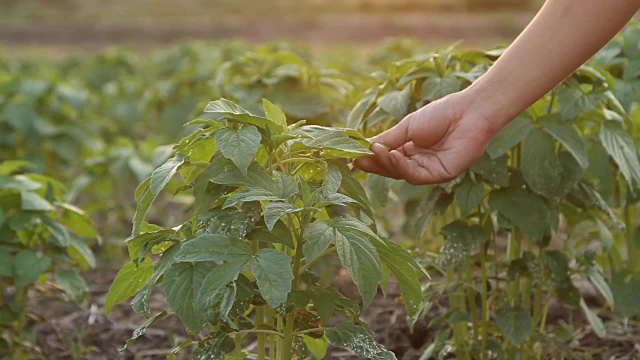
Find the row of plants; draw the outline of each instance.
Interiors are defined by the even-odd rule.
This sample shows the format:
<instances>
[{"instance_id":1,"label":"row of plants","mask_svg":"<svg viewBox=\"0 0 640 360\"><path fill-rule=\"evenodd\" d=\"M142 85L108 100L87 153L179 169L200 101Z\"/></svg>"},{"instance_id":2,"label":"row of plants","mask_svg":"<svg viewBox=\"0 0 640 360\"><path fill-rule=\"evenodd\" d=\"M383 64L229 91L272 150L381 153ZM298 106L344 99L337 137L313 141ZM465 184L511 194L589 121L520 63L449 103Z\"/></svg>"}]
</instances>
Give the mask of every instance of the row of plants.
<instances>
[{"instance_id":1,"label":"row of plants","mask_svg":"<svg viewBox=\"0 0 640 360\"><path fill-rule=\"evenodd\" d=\"M413 55L410 40L389 43L371 57L332 67L325 66L304 49L280 42L256 47L234 42L213 45L185 44L143 60L121 51L70 59L54 66L35 62L0 62L0 160L26 160L30 163L6 162L0 230L10 232L1 239L2 276L13 317L6 321L15 330L4 338L8 348L21 343L26 293L53 279L68 296L84 288L77 273L48 277L45 273L95 263L77 237L96 237L85 214L68 202L82 203L108 240L121 238L133 218L133 230L126 243L130 260L119 273L107 296L106 310L134 295L133 310L149 319L132 336L135 341L156 320L175 313L193 335L173 352L186 348L200 358L245 358L245 337L256 338L258 359L324 358L329 343L349 348L361 358L392 359L396 356L375 343L358 314L393 277L399 283L410 324L438 308L443 312L429 323L438 332L422 358L453 355L457 358L547 358L562 355L580 323L548 324L549 306L555 301L580 312L597 335L606 336L605 318L614 321L635 318L640 310L634 296L640 289L637 212L640 166L637 149L640 87L640 27L631 25L584 66L503 129L472 168L448 184L421 186L352 171L349 159L370 154L365 137L386 129L416 109L468 86L488 69L503 50L481 51L456 48ZM362 299L347 299L321 277L333 257L350 273ZM155 285L161 287L172 309L151 316L148 300ZM604 299L601 305L587 303L575 283L586 278ZM17 256L32 259L38 272L24 280ZM389 216L389 208L405 210L403 224ZM46 175L63 180L68 189Z\"/></svg>"},{"instance_id":2,"label":"row of plants","mask_svg":"<svg viewBox=\"0 0 640 360\"><path fill-rule=\"evenodd\" d=\"M640 310L636 295L640 290L638 279L637 196L640 183L640 162L637 149L640 114L638 107L638 57L640 30L630 26L584 66L506 126L489 145L483 157L467 171L449 183L429 186L416 186L374 175L367 178L375 203L383 207L394 201L407 214L402 234L415 240L417 255L428 270L443 279L426 284L421 312L426 315L431 307L449 304L446 313L430 322L436 328L443 323L450 325L439 332L429 354L450 352L446 339L454 343L456 358L547 358L567 355L555 353L572 340L573 324L548 326L546 320L550 304L556 299L571 308L579 309L598 336L605 336L605 326L598 313L613 310L620 319L634 318ZM348 125L370 135L380 132L422 106L466 87L484 72L502 51L479 52L449 48L444 51L395 62L386 71L375 74L379 82L367 91L349 115ZM595 309L589 307L573 282L586 278L604 299L603 305Z\"/></svg>"}]
</instances>

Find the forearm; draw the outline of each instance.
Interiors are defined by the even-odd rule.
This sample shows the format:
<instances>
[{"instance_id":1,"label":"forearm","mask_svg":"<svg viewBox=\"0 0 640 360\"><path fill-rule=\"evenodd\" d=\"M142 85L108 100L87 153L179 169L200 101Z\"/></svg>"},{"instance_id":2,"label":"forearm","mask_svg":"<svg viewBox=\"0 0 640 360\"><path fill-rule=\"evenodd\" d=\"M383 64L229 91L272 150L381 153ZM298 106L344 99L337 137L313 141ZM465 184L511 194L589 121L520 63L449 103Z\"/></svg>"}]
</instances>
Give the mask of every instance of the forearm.
<instances>
[{"instance_id":1,"label":"forearm","mask_svg":"<svg viewBox=\"0 0 640 360\"><path fill-rule=\"evenodd\" d=\"M470 94L474 104L483 114L500 128L567 77L603 46L623 27L640 7L640 0L548 0L529 25L487 72L465 91Z\"/></svg>"}]
</instances>

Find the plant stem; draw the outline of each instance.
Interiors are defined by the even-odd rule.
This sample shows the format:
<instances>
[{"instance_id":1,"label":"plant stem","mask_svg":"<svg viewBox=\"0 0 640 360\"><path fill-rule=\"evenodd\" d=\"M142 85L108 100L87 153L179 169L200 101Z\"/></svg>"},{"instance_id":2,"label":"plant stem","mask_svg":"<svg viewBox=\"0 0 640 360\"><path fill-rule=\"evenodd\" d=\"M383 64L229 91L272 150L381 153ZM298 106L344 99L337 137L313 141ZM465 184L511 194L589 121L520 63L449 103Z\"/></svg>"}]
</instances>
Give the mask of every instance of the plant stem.
<instances>
[{"instance_id":1,"label":"plant stem","mask_svg":"<svg viewBox=\"0 0 640 360\"><path fill-rule=\"evenodd\" d=\"M235 356L237 360L239 360L243 358L242 344L242 335L240 334L236 334L234 338L235 348Z\"/></svg>"},{"instance_id":2,"label":"plant stem","mask_svg":"<svg viewBox=\"0 0 640 360\"><path fill-rule=\"evenodd\" d=\"M467 300L469 304L471 318L473 331L473 341L476 342L478 335L478 313L476 301L475 288L473 280L472 272L473 270L471 261L467 259L466 264L467 269L465 273L466 277L466 281L468 285L466 286L467 294Z\"/></svg>"},{"instance_id":3,"label":"plant stem","mask_svg":"<svg viewBox=\"0 0 640 360\"><path fill-rule=\"evenodd\" d=\"M518 228L514 228L509 238L507 252L507 266L513 261L520 257L520 246L522 235ZM508 287L507 291L509 299L511 305L515 305L516 300L518 296L520 287L520 281L518 277L514 280L508 282Z\"/></svg>"},{"instance_id":4,"label":"plant stem","mask_svg":"<svg viewBox=\"0 0 640 360\"><path fill-rule=\"evenodd\" d=\"M634 233L636 229L633 226L635 221L636 215L636 209L635 205L627 205L624 209L624 221L627 226L625 233L626 240L628 252L628 265L631 271L635 272L640 269L640 255L636 246Z\"/></svg>"},{"instance_id":5,"label":"plant stem","mask_svg":"<svg viewBox=\"0 0 640 360\"><path fill-rule=\"evenodd\" d=\"M278 339L277 339L275 334L271 333L269 335L269 360L275 360L277 359L276 354L277 345ZM267 316L267 321L271 326L275 318L275 313L274 309L266 308Z\"/></svg>"},{"instance_id":6,"label":"plant stem","mask_svg":"<svg viewBox=\"0 0 640 360\"><path fill-rule=\"evenodd\" d=\"M293 271L294 277L292 285L292 293L298 290L299 283L300 269L303 255L302 250L304 242L302 231L307 224L306 217L305 219L299 218L300 227L300 231L293 234L296 242L295 254L293 260ZM294 324L296 316L296 312L294 311L287 315L284 332L284 338L282 343L283 347L282 351L280 354L280 360L290 360L292 355L291 350L292 341L294 336ZM291 214L287 214L287 219L290 229L295 229Z\"/></svg>"},{"instance_id":7,"label":"plant stem","mask_svg":"<svg viewBox=\"0 0 640 360\"><path fill-rule=\"evenodd\" d=\"M321 328L317 328L307 329L295 332L294 335L298 335L315 332L325 331L327 329L325 328L319 327Z\"/></svg>"},{"instance_id":8,"label":"plant stem","mask_svg":"<svg viewBox=\"0 0 640 360\"><path fill-rule=\"evenodd\" d=\"M457 322L451 325L453 329L456 355L458 359L468 359L465 343L466 339L466 324L463 322ZM461 310L464 308L461 302L460 289L457 283L453 292L449 294L449 304L451 309L457 308ZM453 270L447 270L446 276L447 278L447 283L452 284L456 283L456 279ZM462 297L462 302L464 302L464 297Z\"/></svg>"},{"instance_id":9,"label":"plant stem","mask_svg":"<svg viewBox=\"0 0 640 360\"><path fill-rule=\"evenodd\" d=\"M322 257L331 253L334 251L334 248L329 247L324 251L309 262L305 262L305 265L302 266L299 271L301 274L305 272L308 269L318 260L322 258Z\"/></svg>"},{"instance_id":10,"label":"plant stem","mask_svg":"<svg viewBox=\"0 0 640 360\"><path fill-rule=\"evenodd\" d=\"M264 329L251 329L249 330L241 330L236 332L232 332L231 334L236 335L241 335L250 334L252 333L265 335L267 334L271 334L276 336L283 337L283 333L277 331Z\"/></svg>"},{"instance_id":11,"label":"plant stem","mask_svg":"<svg viewBox=\"0 0 640 360\"><path fill-rule=\"evenodd\" d=\"M264 332L260 331L258 334L257 339L258 344L257 345L258 360L266 360L266 336ZM264 306L260 306L256 308L256 326L259 327L264 324ZM260 328L255 330L261 330Z\"/></svg>"},{"instance_id":12,"label":"plant stem","mask_svg":"<svg viewBox=\"0 0 640 360\"><path fill-rule=\"evenodd\" d=\"M481 314L482 318L480 331L481 341L481 349L480 360L486 360L487 344L487 332L489 324L488 292L487 284L488 280L488 271L486 262L486 258L487 244L483 242L481 249L480 259L481 263Z\"/></svg>"}]
</instances>

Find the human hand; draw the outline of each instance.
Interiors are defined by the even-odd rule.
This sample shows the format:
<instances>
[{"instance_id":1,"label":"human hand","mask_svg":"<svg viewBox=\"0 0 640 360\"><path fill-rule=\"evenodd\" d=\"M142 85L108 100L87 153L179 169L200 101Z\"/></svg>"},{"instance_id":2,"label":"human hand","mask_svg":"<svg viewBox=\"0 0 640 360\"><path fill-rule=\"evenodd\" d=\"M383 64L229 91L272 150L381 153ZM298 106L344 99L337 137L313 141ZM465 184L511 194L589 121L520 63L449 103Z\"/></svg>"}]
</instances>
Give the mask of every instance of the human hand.
<instances>
[{"instance_id":1,"label":"human hand","mask_svg":"<svg viewBox=\"0 0 640 360\"><path fill-rule=\"evenodd\" d=\"M399 179L404 179L414 185L446 182L453 179L469 167L481 157L486 147L505 121L490 118L487 112L482 112L482 106L476 106L473 95L464 91L440 99L408 115L397 125L370 139L374 143L371 148L375 155L358 159L353 163L359 169L384 176Z\"/></svg>"}]
</instances>

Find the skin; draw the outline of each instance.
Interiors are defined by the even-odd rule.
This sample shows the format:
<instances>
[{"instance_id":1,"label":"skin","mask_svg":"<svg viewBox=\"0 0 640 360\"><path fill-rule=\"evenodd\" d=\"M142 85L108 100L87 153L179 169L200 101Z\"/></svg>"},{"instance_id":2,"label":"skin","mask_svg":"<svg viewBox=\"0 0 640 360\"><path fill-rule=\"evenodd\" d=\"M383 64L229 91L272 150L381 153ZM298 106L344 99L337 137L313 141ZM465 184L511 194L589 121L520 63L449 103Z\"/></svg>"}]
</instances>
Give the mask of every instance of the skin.
<instances>
[{"instance_id":1,"label":"skin","mask_svg":"<svg viewBox=\"0 0 640 360\"><path fill-rule=\"evenodd\" d=\"M640 0L547 0L543 7L527 27L485 74L466 89L433 102L407 116L397 125L370 139L374 143L371 148L375 155L358 159L353 163L359 169L392 178L404 179L413 184L426 184L446 182L455 178L481 157L488 144L501 128L572 73L611 39L630 19L640 9Z\"/></svg>"}]
</instances>

